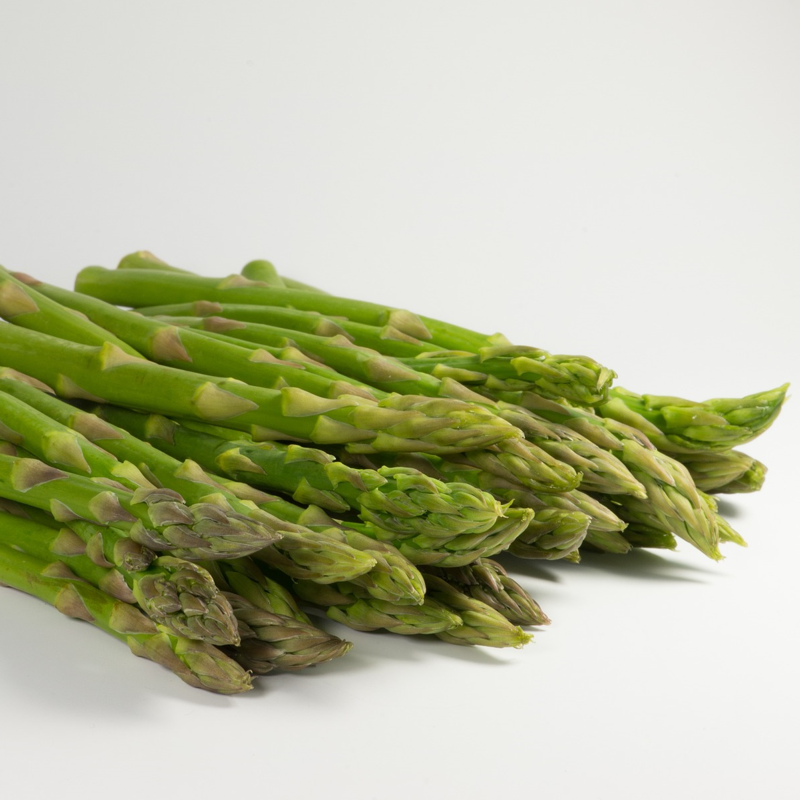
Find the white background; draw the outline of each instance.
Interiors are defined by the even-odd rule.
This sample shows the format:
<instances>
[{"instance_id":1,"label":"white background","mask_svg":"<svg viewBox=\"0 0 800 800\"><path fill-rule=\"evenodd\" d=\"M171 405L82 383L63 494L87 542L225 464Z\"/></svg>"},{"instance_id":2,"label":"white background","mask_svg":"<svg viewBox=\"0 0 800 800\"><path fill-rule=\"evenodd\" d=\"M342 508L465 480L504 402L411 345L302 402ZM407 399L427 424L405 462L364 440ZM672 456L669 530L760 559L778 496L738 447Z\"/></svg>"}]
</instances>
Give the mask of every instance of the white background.
<instances>
[{"instance_id":1,"label":"white background","mask_svg":"<svg viewBox=\"0 0 800 800\"><path fill-rule=\"evenodd\" d=\"M615 369L628 389L701 398L745 394L798 379L800 226L800 4L784 0L672 2L3 2L0 6L0 262L67 287L85 264L113 266L124 253L145 247L171 262L210 275L229 274L253 258L269 258L289 274L346 295L375 299L559 352L587 353ZM773 431L746 448L772 470L763 493L726 500L724 510L751 544L716 565L682 545L677 553L586 558L582 566L516 562L517 573L555 622L523 651L495 652L385 635L347 634L357 645L346 658L305 674L268 676L251 694L228 700L191 689L106 636L14 591L0 591L0 759L4 797L141 797L406 798L516 796L544 798L786 798L798 796L798 585L800 542L797 518L797 410L791 402Z\"/></svg>"}]
</instances>

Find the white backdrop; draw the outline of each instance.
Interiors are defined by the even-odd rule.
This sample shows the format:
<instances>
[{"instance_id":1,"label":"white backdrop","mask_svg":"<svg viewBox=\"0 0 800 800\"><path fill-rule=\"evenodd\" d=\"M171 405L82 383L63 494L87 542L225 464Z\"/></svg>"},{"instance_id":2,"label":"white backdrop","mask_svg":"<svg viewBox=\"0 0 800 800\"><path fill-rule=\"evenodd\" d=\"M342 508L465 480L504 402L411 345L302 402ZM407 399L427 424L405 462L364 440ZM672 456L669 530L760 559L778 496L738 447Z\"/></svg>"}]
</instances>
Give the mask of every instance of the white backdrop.
<instances>
[{"instance_id":1,"label":"white backdrop","mask_svg":"<svg viewBox=\"0 0 800 800\"><path fill-rule=\"evenodd\" d=\"M228 274L254 258L271 258L285 273L347 296L376 299L555 351L588 353L620 373L619 384L638 391L694 397L741 395L798 379L800 219L800 5L789 2L317 2L4 2L0 8L0 263L68 287L79 267L114 264L127 252L143 248L206 275ZM470 798L516 791L543 798L793 797L798 783L797 580L800 549L795 499L800 472L792 455L800 434L793 402L772 432L746 448L772 468L763 493L725 501L724 510L751 545L716 565L683 545L677 553L588 558L580 565L515 562L514 569L555 622L522 652L492 652L382 635L345 633L357 645L346 658L306 674L268 676L252 694L227 700L197 692L95 631L13 591L0 591L0 740L4 791L17 798L100 794L210 797L259 792L272 797L433 798L447 792Z\"/></svg>"}]
</instances>

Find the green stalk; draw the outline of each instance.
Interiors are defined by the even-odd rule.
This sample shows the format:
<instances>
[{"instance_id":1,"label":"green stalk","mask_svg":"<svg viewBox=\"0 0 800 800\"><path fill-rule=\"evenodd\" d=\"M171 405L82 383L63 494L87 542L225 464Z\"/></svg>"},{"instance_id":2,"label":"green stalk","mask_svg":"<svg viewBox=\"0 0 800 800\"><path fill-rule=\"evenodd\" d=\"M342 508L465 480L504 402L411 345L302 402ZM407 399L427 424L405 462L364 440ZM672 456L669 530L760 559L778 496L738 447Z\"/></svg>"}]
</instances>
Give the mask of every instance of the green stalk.
<instances>
[{"instance_id":1,"label":"green stalk","mask_svg":"<svg viewBox=\"0 0 800 800\"><path fill-rule=\"evenodd\" d=\"M347 653L352 647L351 643L329 634L312 625L306 625L291 617L274 614L257 607L238 595L228 594L228 598L234 610L242 636L241 645L234 647L228 647L223 650L241 666L257 675L267 674L275 669L295 671L330 661Z\"/></svg>"},{"instance_id":2,"label":"green stalk","mask_svg":"<svg viewBox=\"0 0 800 800\"><path fill-rule=\"evenodd\" d=\"M69 312L56 302L40 294L27 284L29 277L23 274L12 275L0 266L0 317L18 326L68 340L91 346L99 346L109 341L128 354L134 356L139 356L138 352L126 344L81 315Z\"/></svg>"},{"instance_id":3,"label":"green stalk","mask_svg":"<svg viewBox=\"0 0 800 800\"><path fill-rule=\"evenodd\" d=\"M190 559L224 557L232 553L239 555L255 551L273 540L262 533L254 535L255 527L225 515L219 507L211 504L186 505L177 493L164 489L138 489L132 493L120 486L69 474L36 459L0 455L0 496L47 511L60 521L86 520L105 526L112 527L139 544L156 551L169 551L174 555Z\"/></svg>"},{"instance_id":4,"label":"green stalk","mask_svg":"<svg viewBox=\"0 0 800 800\"><path fill-rule=\"evenodd\" d=\"M736 450L711 452L699 451L689 454L677 454L676 458L686 466L698 488L704 492L725 493L746 493L758 491L762 488L768 468L756 459Z\"/></svg>"},{"instance_id":5,"label":"green stalk","mask_svg":"<svg viewBox=\"0 0 800 800\"><path fill-rule=\"evenodd\" d=\"M531 640L532 636L513 624L491 606L463 592L455 585L434 575L427 575L428 596L462 618L462 625L436 634L438 638L448 643L462 645L478 645L501 648L506 647L520 648Z\"/></svg>"},{"instance_id":6,"label":"green stalk","mask_svg":"<svg viewBox=\"0 0 800 800\"><path fill-rule=\"evenodd\" d=\"M50 564L0 544L0 583L32 595L48 603L67 616L87 621L128 644L135 655L147 658L170 669L191 686L225 694L241 693L252 688L250 675L223 653L212 645L176 636L166 629L157 625L132 606L118 600L80 580L61 561Z\"/></svg>"},{"instance_id":7,"label":"green stalk","mask_svg":"<svg viewBox=\"0 0 800 800\"><path fill-rule=\"evenodd\" d=\"M127 603L137 603L148 616L177 635L208 642L215 645L237 644L239 640L236 619L229 603L216 587L210 574L195 564L168 556L157 558L145 571L129 572L121 568L98 566L87 554L87 544L68 527L54 528L33 520L0 512L0 544L18 549L45 562L62 561L80 578L117 599Z\"/></svg>"},{"instance_id":8,"label":"green stalk","mask_svg":"<svg viewBox=\"0 0 800 800\"><path fill-rule=\"evenodd\" d=\"M784 402L789 385L785 384L776 389L739 398L722 398L696 402L680 398L651 395L638 395L621 388L614 389L608 402L597 409L602 416L618 420L644 432L658 448L677 457L683 453L695 451L725 451L749 442L765 431L777 417Z\"/></svg>"},{"instance_id":9,"label":"green stalk","mask_svg":"<svg viewBox=\"0 0 800 800\"><path fill-rule=\"evenodd\" d=\"M347 444L368 450L410 449L425 452L450 452L486 446L518 433L516 429L479 407L451 399L432 399L409 396L392 396L376 404L362 397L324 399L292 387L272 390L171 368L128 356L113 345L87 347L8 325L0 325L0 342L3 365L25 372L55 388L61 396L106 402L217 423L236 429L261 433L261 438L295 438L329 444ZM38 358L31 360L28 354L36 350Z\"/></svg>"},{"instance_id":10,"label":"green stalk","mask_svg":"<svg viewBox=\"0 0 800 800\"><path fill-rule=\"evenodd\" d=\"M137 307L168 303L182 303L203 300L209 301L292 307L307 310L315 310L327 315L342 316L358 322L381 326L389 324L407 334L420 339L431 339L444 348L466 350L473 352L482 347L498 344L498 338L482 334L437 320L418 316L407 311L362 301L346 299L308 291L268 286L236 274L223 279L202 277L157 270L106 270L100 267L88 267L78 274L75 287L77 291L97 297L113 304Z\"/></svg>"},{"instance_id":11,"label":"green stalk","mask_svg":"<svg viewBox=\"0 0 800 800\"><path fill-rule=\"evenodd\" d=\"M436 576L462 592L490 606L514 625L550 625L550 619L546 616L537 602L514 580L510 577L504 567L492 559L480 559L473 564L457 569L428 568L423 572Z\"/></svg>"},{"instance_id":12,"label":"green stalk","mask_svg":"<svg viewBox=\"0 0 800 800\"><path fill-rule=\"evenodd\" d=\"M26 276L27 281L41 294L70 309L80 312L106 330L123 340L153 362L178 369L214 376L233 378L255 386L270 388L293 386L321 397L335 398L342 395L356 394L375 399L379 399L369 388L332 370L314 368L307 364L281 358L288 346L251 349L238 344L211 338L191 328L180 328L162 321L119 309L100 300L43 283Z\"/></svg>"},{"instance_id":13,"label":"green stalk","mask_svg":"<svg viewBox=\"0 0 800 800\"><path fill-rule=\"evenodd\" d=\"M462 533L486 532L503 512L503 506L490 495L466 484L439 482L409 468L356 469L340 462L326 452L297 445L225 439L175 423L163 417L148 416L110 406L104 414L106 419L122 427L140 439L155 443L163 451L177 458L190 458L207 468L238 481L291 495L297 503L317 505L333 513L357 512L363 521L395 535L387 538L411 537L421 534L446 540Z\"/></svg>"}]
</instances>

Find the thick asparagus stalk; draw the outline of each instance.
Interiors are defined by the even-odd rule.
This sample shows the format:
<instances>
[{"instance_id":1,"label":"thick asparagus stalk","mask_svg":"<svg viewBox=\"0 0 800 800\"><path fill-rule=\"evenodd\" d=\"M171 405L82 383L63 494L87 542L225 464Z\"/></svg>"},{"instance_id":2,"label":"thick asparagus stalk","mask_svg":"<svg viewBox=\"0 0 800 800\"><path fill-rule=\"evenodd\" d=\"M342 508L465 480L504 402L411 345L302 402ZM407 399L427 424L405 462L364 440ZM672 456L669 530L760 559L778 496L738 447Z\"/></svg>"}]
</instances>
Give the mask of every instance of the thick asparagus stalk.
<instances>
[{"instance_id":1,"label":"thick asparagus stalk","mask_svg":"<svg viewBox=\"0 0 800 800\"><path fill-rule=\"evenodd\" d=\"M223 650L241 666L257 675L267 674L274 669L295 671L326 662L343 655L351 649L352 644L310 625L306 625L291 617L274 614L257 607L238 595L228 594L228 598L234 610L242 636L241 645L234 647L227 647Z\"/></svg>"},{"instance_id":2,"label":"thick asparagus stalk","mask_svg":"<svg viewBox=\"0 0 800 800\"><path fill-rule=\"evenodd\" d=\"M489 605L462 591L455 585L434 575L427 575L428 596L451 610L461 618L462 625L436 633L437 637L449 643L463 645L480 645L492 647L520 647L529 642L532 636L513 624L504 616Z\"/></svg>"},{"instance_id":3,"label":"thick asparagus stalk","mask_svg":"<svg viewBox=\"0 0 800 800\"><path fill-rule=\"evenodd\" d=\"M325 586L310 582L300 581L294 584L294 588L300 598L306 602L325 609L328 617L356 630L365 631L384 630L402 635L433 634L462 626L462 620L457 614L427 596L421 605L401 604L378 600L362 594L349 584L342 586L337 585Z\"/></svg>"},{"instance_id":4,"label":"thick asparagus stalk","mask_svg":"<svg viewBox=\"0 0 800 800\"><path fill-rule=\"evenodd\" d=\"M728 451L698 451L691 453L675 454L676 459L685 465L699 489L706 492L723 493L744 493L758 491L762 488L768 468L762 463L740 451L730 450Z\"/></svg>"},{"instance_id":5,"label":"thick asparagus stalk","mask_svg":"<svg viewBox=\"0 0 800 800\"><path fill-rule=\"evenodd\" d=\"M489 494L467 484L450 484L434 480L410 468L355 469L337 461L326 452L297 445L248 441L246 437L234 440L226 439L173 422L163 417L148 415L108 406L103 417L139 438L156 444L162 451L179 458L190 458L204 466L238 481L289 494L299 503L314 504L336 514L355 510L362 519L378 528L403 536L413 537L421 533L448 539L461 533L483 532L489 529L503 512L503 506Z\"/></svg>"},{"instance_id":6,"label":"thick asparagus stalk","mask_svg":"<svg viewBox=\"0 0 800 800\"><path fill-rule=\"evenodd\" d=\"M63 561L77 576L117 599L127 603L136 603L152 619L177 635L208 642L215 645L237 644L239 640L237 625L231 606L215 585L211 575L198 565L169 556L160 557L143 571L129 572L121 568L100 567L87 556L85 542L67 527L53 528L33 520L0 512L0 543L18 549L45 562Z\"/></svg>"},{"instance_id":7,"label":"thick asparagus stalk","mask_svg":"<svg viewBox=\"0 0 800 800\"><path fill-rule=\"evenodd\" d=\"M117 339L82 315L66 311L56 302L38 293L18 277L12 275L0 266L0 316L18 326L87 345L98 346L110 341L123 351L137 357L139 353L123 341Z\"/></svg>"},{"instance_id":8,"label":"thick asparagus stalk","mask_svg":"<svg viewBox=\"0 0 800 800\"><path fill-rule=\"evenodd\" d=\"M376 404L362 397L324 399L292 387L272 390L167 367L129 356L110 344L99 347L87 347L4 324L0 328L3 365L18 369L54 387L61 396L117 403L156 412L220 423L225 426L263 434L262 438L295 438L329 444L349 444L365 451L402 448L427 452L453 452L485 446L511 436L519 436L518 430L481 407L446 398L429 399L412 396L391 396ZM38 359L27 356L34 349Z\"/></svg>"},{"instance_id":9,"label":"thick asparagus stalk","mask_svg":"<svg viewBox=\"0 0 800 800\"><path fill-rule=\"evenodd\" d=\"M457 569L427 568L424 572L435 576L454 586L462 592L490 606L514 625L548 625L550 621L536 601L514 580L510 577L504 567L492 559L480 559L473 564Z\"/></svg>"},{"instance_id":10,"label":"thick asparagus stalk","mask_svg":"<svg viewBox=\"0 0 800 800\"><path fill-rule=\"evenodd\" d=\"M608 402L599 407L598 411L602 416L618 420L644 432L658 448L677 457L686 452L727 450L750 441L765 431L776 418L786 397L788 383L776 389L739 398L723 398L697 402L674 397L651 395L639 395L620 388L614 389Z\"/></svg>"},{"instance_id":11,"label":"thick asparagus stalk","mask_svg":"<svg viewBox=\"0 0 800 800\"><path fill-rule=\"evenodd\" d=\"M176 492L164 489L138 489L131 493L120 485L109 484L70 474L37 460L0 455L0 496L49 511L59 521L86 520L115 528L134 541L152 550L170 552L174 555L192 560L249 554L272 542L275 538L245 522L226 515L218 506L208 503L187 506Z\"/></svg>"},{"instance_id":12,"label":"thick asparagus stalk","mask_svg":"<svg viewBox=\"0 0 800 800\"><path fill-rule=\"evenodd\" d=\"M170 669L189 685L224 694L240 693L252 688L250 676L238 664L212 645L178 636L157 625L132 606L115 599L98 589L78 579L67 566L60 562L50 564L0 544L0 582L34 596L54 606L65 615L87 621L128 644L134 654L152 660Z\"/></svg>"}]
</instances>

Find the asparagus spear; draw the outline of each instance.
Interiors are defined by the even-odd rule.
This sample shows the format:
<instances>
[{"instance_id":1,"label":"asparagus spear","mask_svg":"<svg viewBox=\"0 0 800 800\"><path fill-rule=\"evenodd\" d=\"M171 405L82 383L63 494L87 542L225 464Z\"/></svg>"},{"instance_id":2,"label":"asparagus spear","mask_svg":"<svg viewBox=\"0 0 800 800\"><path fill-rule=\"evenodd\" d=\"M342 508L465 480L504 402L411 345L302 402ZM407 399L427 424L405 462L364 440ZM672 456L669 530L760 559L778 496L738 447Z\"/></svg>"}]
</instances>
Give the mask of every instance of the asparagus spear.
<instances>
[{"instance_id":1,"label":"asparagus spear","mask_svg":"<svg viewBox=\"0 0 800 800\"><path fill-rule=\"evenodd\" d=\"M462 619L462 625L435 633L437 637L448 643L463 645L480 645L492 647L520 647L529 642L532 636L513 624L504 616L489 605L463 592L452 583L433 575L427 575L428 596L454 612Z\"/></svg>"},{"instance_id":2,"label":"asparagus spear","mask_svg":"<svg viewBox=\"0 0 800 800\"><path fill-rule=\"evenodd\" d=\"M0 267L0 316L18 326L87 345L96 346L109 341L125 352L138 357L139 353L123 341L117 339L82 315L67 312L56 302L38 293L22 280Z\"/></svg>"},{"instance_id":3,"label":"asparagus spear","mask_svg":"<svg viewBox=\"0 0 800 800\"><path fill-rule=\"evenodd\" d=\"M739 398L723 398L697 402L680 398L651 395L639 395L620 388L614 389L608 401L597 409L602 416L621 421L644 432L660 450L677 455L694 451L723 451L747 443L765 431L776 418L786 397L788 383L776 389Z\"/></svg>"},{"instance_id":4,"label":"asparagus spear","mask_svg":"<svg viewBox=\"0 0 800 800\"><path fill-rule=\"evenodd\" d=\"M306 625L291 617L274 614L257 607L238 595L228 594L228 598L234 610L243 637L240 646L227 647L222 650L243 667L258 675L266 674L275 669L295 671L326 662L343 655L351 649L352 644L310 625Z\"/></svg>"},{"instance_id":5,"label":"asparagus spear","mask_svg":"<svg viewBox=\"0 0 800 800\"><path fill-rule=\"evenodd\" d=\"M447 453L484 446L519 433L515 428L482 408L452 399L392 396L376 404L362 397L324 399L292 387L272 390L174 369L129 356L112 345L87 347L4 324L0 328L3 365L23 371L53 386L61 396L117 403L152 411L219 423L242 430L254 430L269 438L297 438L321 443L358 445L359 449L407 449ZM32 361L27 354L35 349L39 357Z\"/></svg>"},{"instance_id":6,"label":"asparagus spear","mask_svg":"<svg viewBox=\"0 0 800 800\"><path fill-rule=\"evenodd\" d=\"M327 617L357 630L365 631L384 630L403 635L432 634L459 627L463 624L457 614L427 596L421 605L401 604L379 600L363 595L350 584L325 586L305 581L299 581L294 584L294 588L300 598L306 602L325 609Z\"/></svg>"},{"instance_id":7,"label":"asparagus spear","mask_svg":"<svg viewBox=\"0 0 800 800\"><path fill-rule=\"evenodd\" d=\"M333 512L344 513L353 508L366 523L403 536L414 536L420 533L447 539L462 533L487 531L504 511L502 505L490 495L466 484L449 484L433 480L410 468L355 469L337 461L326 452L297 445L249 441L245 438L230 440L178 424L163 417L148 416L110 406L104 413L105 419L123 427L136 437L152 442L165 452L179 458L187 457L234 480L289 494L299 503L314 504Z\"/></svg>"},{"instance_id":8,"label":"asparagus spear","mask_svg":"<svg viewBox=\"0 0 800 800\"><path fill-rule=\"evenodd\" d=\"M499 343L496 338L433 319L418 316L407 311L371 303L298 290L267 286L236 274L223 279L180 274L158 270L122 270L112 271L97 267L87 267L76 276L76 291L97 297L115 305L150 306L159 303L180 303L200 300L280 306L317 310L324 314L346 317L355 321L380 326L388 324L409 335L421 339L433 339L442 347L472 351Z\"/></svg>"},{"instance_id":9,"label":"asparagus spear","mask_svg":"<svg viewBox=\"0 0 800 800\"><path fill-rule=\"evenodd\" d=\"M755 459L739 451L731 450L727 451L697 451L692 453L676 454L676 458L686 466L698 488L705 492L726 493L736 493L755 492L762 488L767 472L766 466Z\"/></svg>"},{"instance_id":10,"label":"asparagus spear","mask_svg":"<svg viewBox=\"0 0 800 800\"><path fill-rule=\"evenodd\" d=\"M61 562L48 563L0 544L0 583L33 595L56 607L62 614L87 621L127 643L134 654L152 660L172 670L189 685L224 694L240 693L252 688L250 675L231 659L212 645L174 635L169 630L157 625L132 606L115 599L100 590L81 581Z\"/></svg>"},{"instance_id":11,"label":"asparagus spear","mask_svg":"<svg viewBox=\"0 0 800 800\"><path fill-rule=\"evenodd\" d=\"M80 578L117 599L127 603L137 603L149 617L177 635L218 645L235 644L239 642L236 620L229 602L218 590L210 574L196 564L168 556L159 557L145 570L137 572L99 566L86 556L86 543L67 527L49 527L35 520L0 512L0 543L18 549L45 562L62 561Z\"/></svg>"},{"instance_id":12,"label":"asparagus spear","mask_svg":"<svg viewBox=\"0 0 800 800\"><path fill-rule=\"evenodd\" d=\"M467 594L491 607L514 625L550 625L550 619L546 616L537 602L514 580L510 577L504 567L492 559L479 559L473 564L457 569L426 568L425 574L434 575Z\"/></svg>"}]
</instances>

